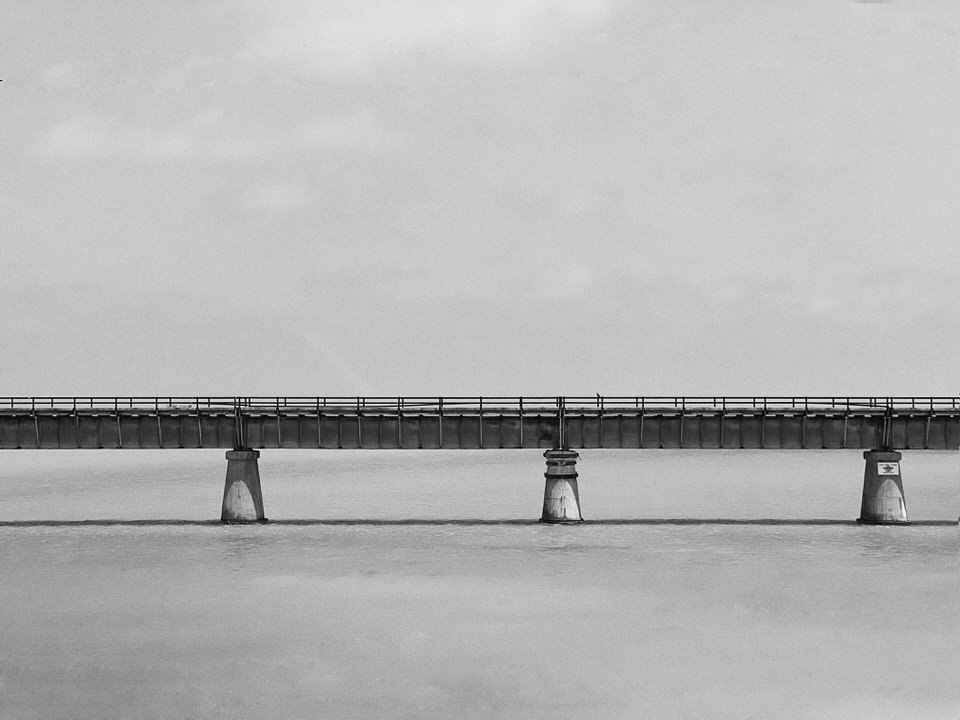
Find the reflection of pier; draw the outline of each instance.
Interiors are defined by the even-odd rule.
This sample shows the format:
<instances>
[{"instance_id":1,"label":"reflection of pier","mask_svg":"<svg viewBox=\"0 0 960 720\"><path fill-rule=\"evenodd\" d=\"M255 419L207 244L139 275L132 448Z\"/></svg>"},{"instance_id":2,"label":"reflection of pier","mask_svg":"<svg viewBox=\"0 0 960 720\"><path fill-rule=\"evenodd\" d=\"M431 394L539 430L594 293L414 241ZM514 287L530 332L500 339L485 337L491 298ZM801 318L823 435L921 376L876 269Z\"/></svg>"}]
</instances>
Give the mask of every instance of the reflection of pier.
<instances>
[{"instance_id":1,"label":"reflection of pier","mask_svg":"<svg viewBox=\"0 0 960 720\"><path fill-rule=\"evenodd\" d=\"M863 520L906 521L897 449L957 449L960 445L960 397L901 398L760 397L593 397L382 398L252 397L0 398L0 449L228 448L228 487L224 497L224 519L254 519L263 515L255 449L281 448L378 449L447 449L538 448L546 450L548 472L544 519L577 520L580 514L576 488L576 449L603 448L631 449L865 449L868 476L865 480ZM227 510L234 505L245 508L234 518ZM243 477L243 492L230 477ZM868 488L877 502L867 508ZM894 498L891 482L900 489Z\"/></svg>"}]
</instances>

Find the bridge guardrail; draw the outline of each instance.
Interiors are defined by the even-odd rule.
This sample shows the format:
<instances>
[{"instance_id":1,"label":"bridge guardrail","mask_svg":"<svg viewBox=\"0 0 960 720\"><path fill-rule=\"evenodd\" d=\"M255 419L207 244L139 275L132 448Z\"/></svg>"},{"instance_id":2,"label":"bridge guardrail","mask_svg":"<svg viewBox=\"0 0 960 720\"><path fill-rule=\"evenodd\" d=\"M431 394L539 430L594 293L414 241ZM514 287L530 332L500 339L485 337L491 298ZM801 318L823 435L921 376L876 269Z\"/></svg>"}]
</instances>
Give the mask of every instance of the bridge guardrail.
<instances>
[{"instance_id":1,"label":"bridge guardrail","mask_svg":"<svg viewBox=\"0 0 960 720\"><path fill-rule=\"evenodd\" d=\"M0 396L0 410L24 411L53 410L67 411L88 410L115 411L136 409L201 411L222 409L238 412L250 410L336 409L375 412L452 412L515 411L520 414L528 411L571 412L582 410L593 412L617 412L640 411L656 408L678 411L776 411L780 410L829 411L960 411L960 396L859 396L855 397L823 396L485 396L403 397L369 396L171 396Z\"/></svg>"}]
</instances>

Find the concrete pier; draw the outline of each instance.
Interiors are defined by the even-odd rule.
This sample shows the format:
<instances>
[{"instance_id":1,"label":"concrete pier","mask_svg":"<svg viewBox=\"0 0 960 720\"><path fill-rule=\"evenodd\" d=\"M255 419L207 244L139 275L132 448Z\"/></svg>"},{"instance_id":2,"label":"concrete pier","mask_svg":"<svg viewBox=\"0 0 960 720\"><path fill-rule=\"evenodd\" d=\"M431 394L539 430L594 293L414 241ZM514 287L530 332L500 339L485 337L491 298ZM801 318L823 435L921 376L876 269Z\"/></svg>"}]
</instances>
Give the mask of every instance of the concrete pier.
<instances>
[{"instance_id":1,"label":"concrete pier","mask_svg":"<svg viewBox=\"0 0 960 720\"><path fill-rule=\"evenodd\" d=\"M541 522L548 523L571 523L584 522L581 513L577 482L576 462L579 456L576 451L555 449L545 451L546 464L544 500Z\"/></svg>"},{"instance_id":2,"label":"concrete pier","mask_svg":"<svg viewBox=\"0 0 960 720\"><path fill-rule=\"evenodd\" d=\"M904 497L900 467L901 453L896 451L876 450L864 451L865 467L861 511L857 522L872 524L909 524Z\"/></svg>"},{"instance_id":3,"label":"concrete pier","mask_svg":"<svg viewBox=\"0 0 960 720\"><path fill-rule=\"evenodd\" d=\"M265 520L258 465L259 451L253 450L233 450L226 453L228 463L223 497L221 522L264 522Z\"/></svg>"}]
</instances>

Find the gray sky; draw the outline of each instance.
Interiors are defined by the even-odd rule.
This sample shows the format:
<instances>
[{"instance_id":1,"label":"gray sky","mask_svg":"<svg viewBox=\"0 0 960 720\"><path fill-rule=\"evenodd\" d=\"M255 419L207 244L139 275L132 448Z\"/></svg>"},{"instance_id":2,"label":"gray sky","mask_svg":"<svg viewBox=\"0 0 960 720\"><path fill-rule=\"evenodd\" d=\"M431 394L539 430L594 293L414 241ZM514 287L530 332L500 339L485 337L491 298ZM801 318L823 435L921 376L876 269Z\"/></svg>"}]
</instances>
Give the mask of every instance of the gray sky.
<instances>
[{"instance_id":1,"label":"gray sky","mask_svg":"<svg viewBox=\"0 0 960 720\"><path fill-rule=\"evenodd\" d=\"M609 0L370 1L52 2L13 0L4 4L0 41L0 393L457 394L858 394L959 393L960 287L960 13L956 2L620 2Z\"/></svg>"}]
</instances>

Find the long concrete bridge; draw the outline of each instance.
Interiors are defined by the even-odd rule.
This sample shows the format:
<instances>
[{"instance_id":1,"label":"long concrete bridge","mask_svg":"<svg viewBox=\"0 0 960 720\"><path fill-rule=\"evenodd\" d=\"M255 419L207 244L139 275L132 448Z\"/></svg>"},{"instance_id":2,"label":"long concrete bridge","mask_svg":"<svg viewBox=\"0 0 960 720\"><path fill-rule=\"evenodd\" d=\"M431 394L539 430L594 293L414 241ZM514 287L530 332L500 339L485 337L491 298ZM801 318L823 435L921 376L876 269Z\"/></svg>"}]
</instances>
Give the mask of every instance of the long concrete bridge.
<instances>
[{"instance_id":1,"label":"long concrete bridge","mask_svg":"<svg viewBox=\"0 0 960 720\"><path fill-rule=\"evenodd\" d=\"M264 515L257 459L260 449L455 449L543 448L547 465L543 520L547 522L576 522L581 520L576 471L577 449L863 449L866 461L860 520L864 522L907 523L900 468L901 450L960 449L960 398L956 397L457 397L435 398L355 397L167 397L0 397L0 449L141 449L227 448L228 469L222 509L223 521L263 521Z\"/></svg>"}]
</instances>

